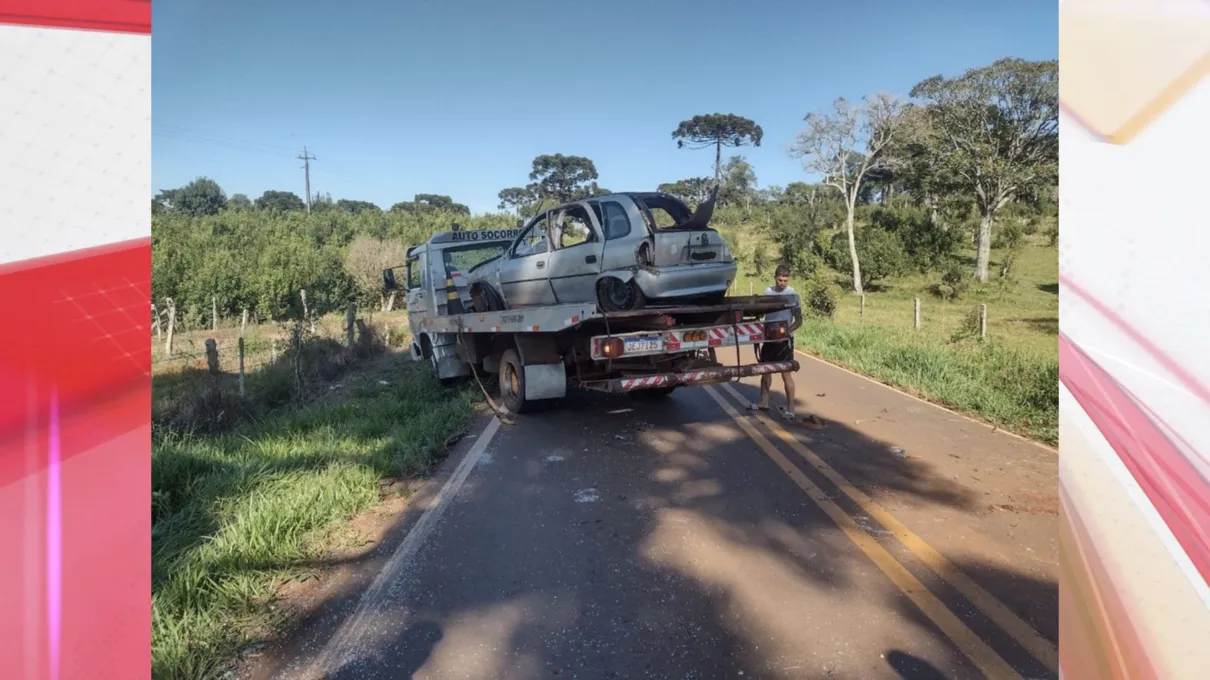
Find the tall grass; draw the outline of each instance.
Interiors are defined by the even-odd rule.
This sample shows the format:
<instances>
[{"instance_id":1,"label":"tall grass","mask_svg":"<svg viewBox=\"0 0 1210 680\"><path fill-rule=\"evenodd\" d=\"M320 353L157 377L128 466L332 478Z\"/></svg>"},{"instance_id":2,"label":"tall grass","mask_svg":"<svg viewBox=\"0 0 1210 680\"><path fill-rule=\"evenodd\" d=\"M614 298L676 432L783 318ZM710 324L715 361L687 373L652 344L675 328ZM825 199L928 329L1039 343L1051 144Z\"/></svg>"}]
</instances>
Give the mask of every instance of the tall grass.
<instances>
[{"instance_id":1,"label":"tall grass","mask_svg":"<svg viewBox=\"0 0 1210 680\"><path fill-rule=\"evenodd\" d=\"M933 337L882 326L837 324L831 321L807 320L796 335L797 346L803 350L926 399L969 414L1007 430L1051 444L1057 443L1058 423L1058 364L1056 356L992 338L981 340L971 338L942 343Z\"/></svg>"},{"instance_id":2,"label":"tall grass","mask_svg":"<svg viewBox=\"0 0 1210 680\"><path fill-rule=\"evenodd\" d=\"M152 669L153 678L199 680L216 677L237 649L280 624L271 605L277 587L317 557L327 531L377 502L381 477L415 475L431 465L449 436L470 424L472 399L467 391L444 391L421 366L398 357L335 403L315 402L305 407L244 423L228 433L205 438L159 427L153 434L152 465L153 486Z\"/></svg>"}]
</instances>

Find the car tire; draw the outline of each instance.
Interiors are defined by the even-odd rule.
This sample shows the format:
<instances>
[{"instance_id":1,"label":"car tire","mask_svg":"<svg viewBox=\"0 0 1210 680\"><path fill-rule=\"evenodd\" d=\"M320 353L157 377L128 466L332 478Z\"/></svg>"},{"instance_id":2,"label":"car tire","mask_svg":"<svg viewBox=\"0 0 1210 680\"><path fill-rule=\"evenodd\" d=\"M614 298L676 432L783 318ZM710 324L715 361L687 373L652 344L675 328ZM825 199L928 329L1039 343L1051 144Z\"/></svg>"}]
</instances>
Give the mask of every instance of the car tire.
<instances>
[{"instance_id":1,"label":"car tire","mask_svg":"<svg viewBox=\"0 0 1210 680\"><path fill-rule=\"evenodd\" d=\"M647 299L638 285L633 279L625 282L613 277L608 277L600 280L597 285L598 306L602 311L611 312L633 311L643 309L646 305Z\"/></svg>"},{"instance_id":2,"label":"car tire","mask_svg":"<svg viewBox=\"0 0 1210 680\"><path fill-rule=\"evenodd\" d=\"M471 291L471 304L473 313L481 313L499 311L503 311L505 306L502 299L496 290L489 285L485 284L476 284Z\"/></svg>"}]
</instances>

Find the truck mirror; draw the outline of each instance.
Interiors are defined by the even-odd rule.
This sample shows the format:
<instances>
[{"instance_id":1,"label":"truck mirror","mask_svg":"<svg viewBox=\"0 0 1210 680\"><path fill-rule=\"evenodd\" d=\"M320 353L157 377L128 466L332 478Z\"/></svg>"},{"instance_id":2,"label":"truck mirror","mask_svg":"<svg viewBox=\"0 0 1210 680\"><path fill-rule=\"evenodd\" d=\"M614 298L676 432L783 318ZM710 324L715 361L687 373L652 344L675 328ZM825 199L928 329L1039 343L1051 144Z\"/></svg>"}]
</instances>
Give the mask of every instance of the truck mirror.
<instances>
[{"instance_id":1,"label":"truck mirror","mask_svg":"<svg viewBox=\"0 0 1210 680\"><path fill-rule=\"evenodd\" d=\"M394 291L397 287L393 269L388 268L388 269L383 270L383 281L385 290L390 291Z\"/></svg>"}]
</instances>

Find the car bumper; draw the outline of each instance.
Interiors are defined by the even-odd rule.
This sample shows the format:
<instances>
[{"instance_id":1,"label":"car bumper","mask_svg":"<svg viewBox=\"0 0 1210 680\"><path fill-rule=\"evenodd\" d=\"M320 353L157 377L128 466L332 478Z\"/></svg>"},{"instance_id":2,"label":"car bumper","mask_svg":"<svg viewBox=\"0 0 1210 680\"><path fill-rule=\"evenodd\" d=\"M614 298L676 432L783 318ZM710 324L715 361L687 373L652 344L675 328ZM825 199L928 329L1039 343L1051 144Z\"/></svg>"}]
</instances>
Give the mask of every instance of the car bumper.
<instances>
[{"instance_id":1,"label":"car bumper","mask_svg":"<svg viewBox=\"0 0 1210 680\"><path fill-rule=\"evenodd\" d=\"M657 269L638 269L633 277L646 297L654 299L690 297L714 293L725 292L737 274L737 264L734 262L690 264L661 267Z\"/></svg>"}]
</instances>

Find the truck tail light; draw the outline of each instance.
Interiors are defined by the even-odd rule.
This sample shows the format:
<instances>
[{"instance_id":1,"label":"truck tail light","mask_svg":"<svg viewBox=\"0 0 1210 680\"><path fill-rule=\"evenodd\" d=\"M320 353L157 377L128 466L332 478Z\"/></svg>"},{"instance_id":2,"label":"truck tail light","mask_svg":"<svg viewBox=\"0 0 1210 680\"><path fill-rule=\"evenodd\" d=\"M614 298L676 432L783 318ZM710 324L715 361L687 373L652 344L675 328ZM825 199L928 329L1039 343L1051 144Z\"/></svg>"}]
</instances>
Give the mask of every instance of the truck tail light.
<instances>
[{"instance_id":1,"label":"truck tail light","mask_svg":"<svg viewBox=\"0 0 1210 680\"><path fill-rule=\"evenodd\" d=\"M764 339L767 341L772 341L785 339L788 334L788 327L786 321L765 322L764 329Z\"/></svg>"},{"instance_id":2,"label":"truck tail light","mask_svg":"<svg viewBox=\"0 0 1210 680\"><path fill-rule=\"evenodd\" d=\"M704 330L694 330L692 331L688 331L683 334L683 338L685 342L699 342L707 340L707 332Z\"/></svg>"},{"instance_id":3,"label":"truck tail light","mask_svg":"<svg viewBox=\"0 0 1210 680\"><path fill-rule=\"evenodd\" d=\"M624 351L624 340L617 338L610 338L601 341L600 347L602 355L607 358L615 358L621 356Z\"/></svg>"}]
</instances>

